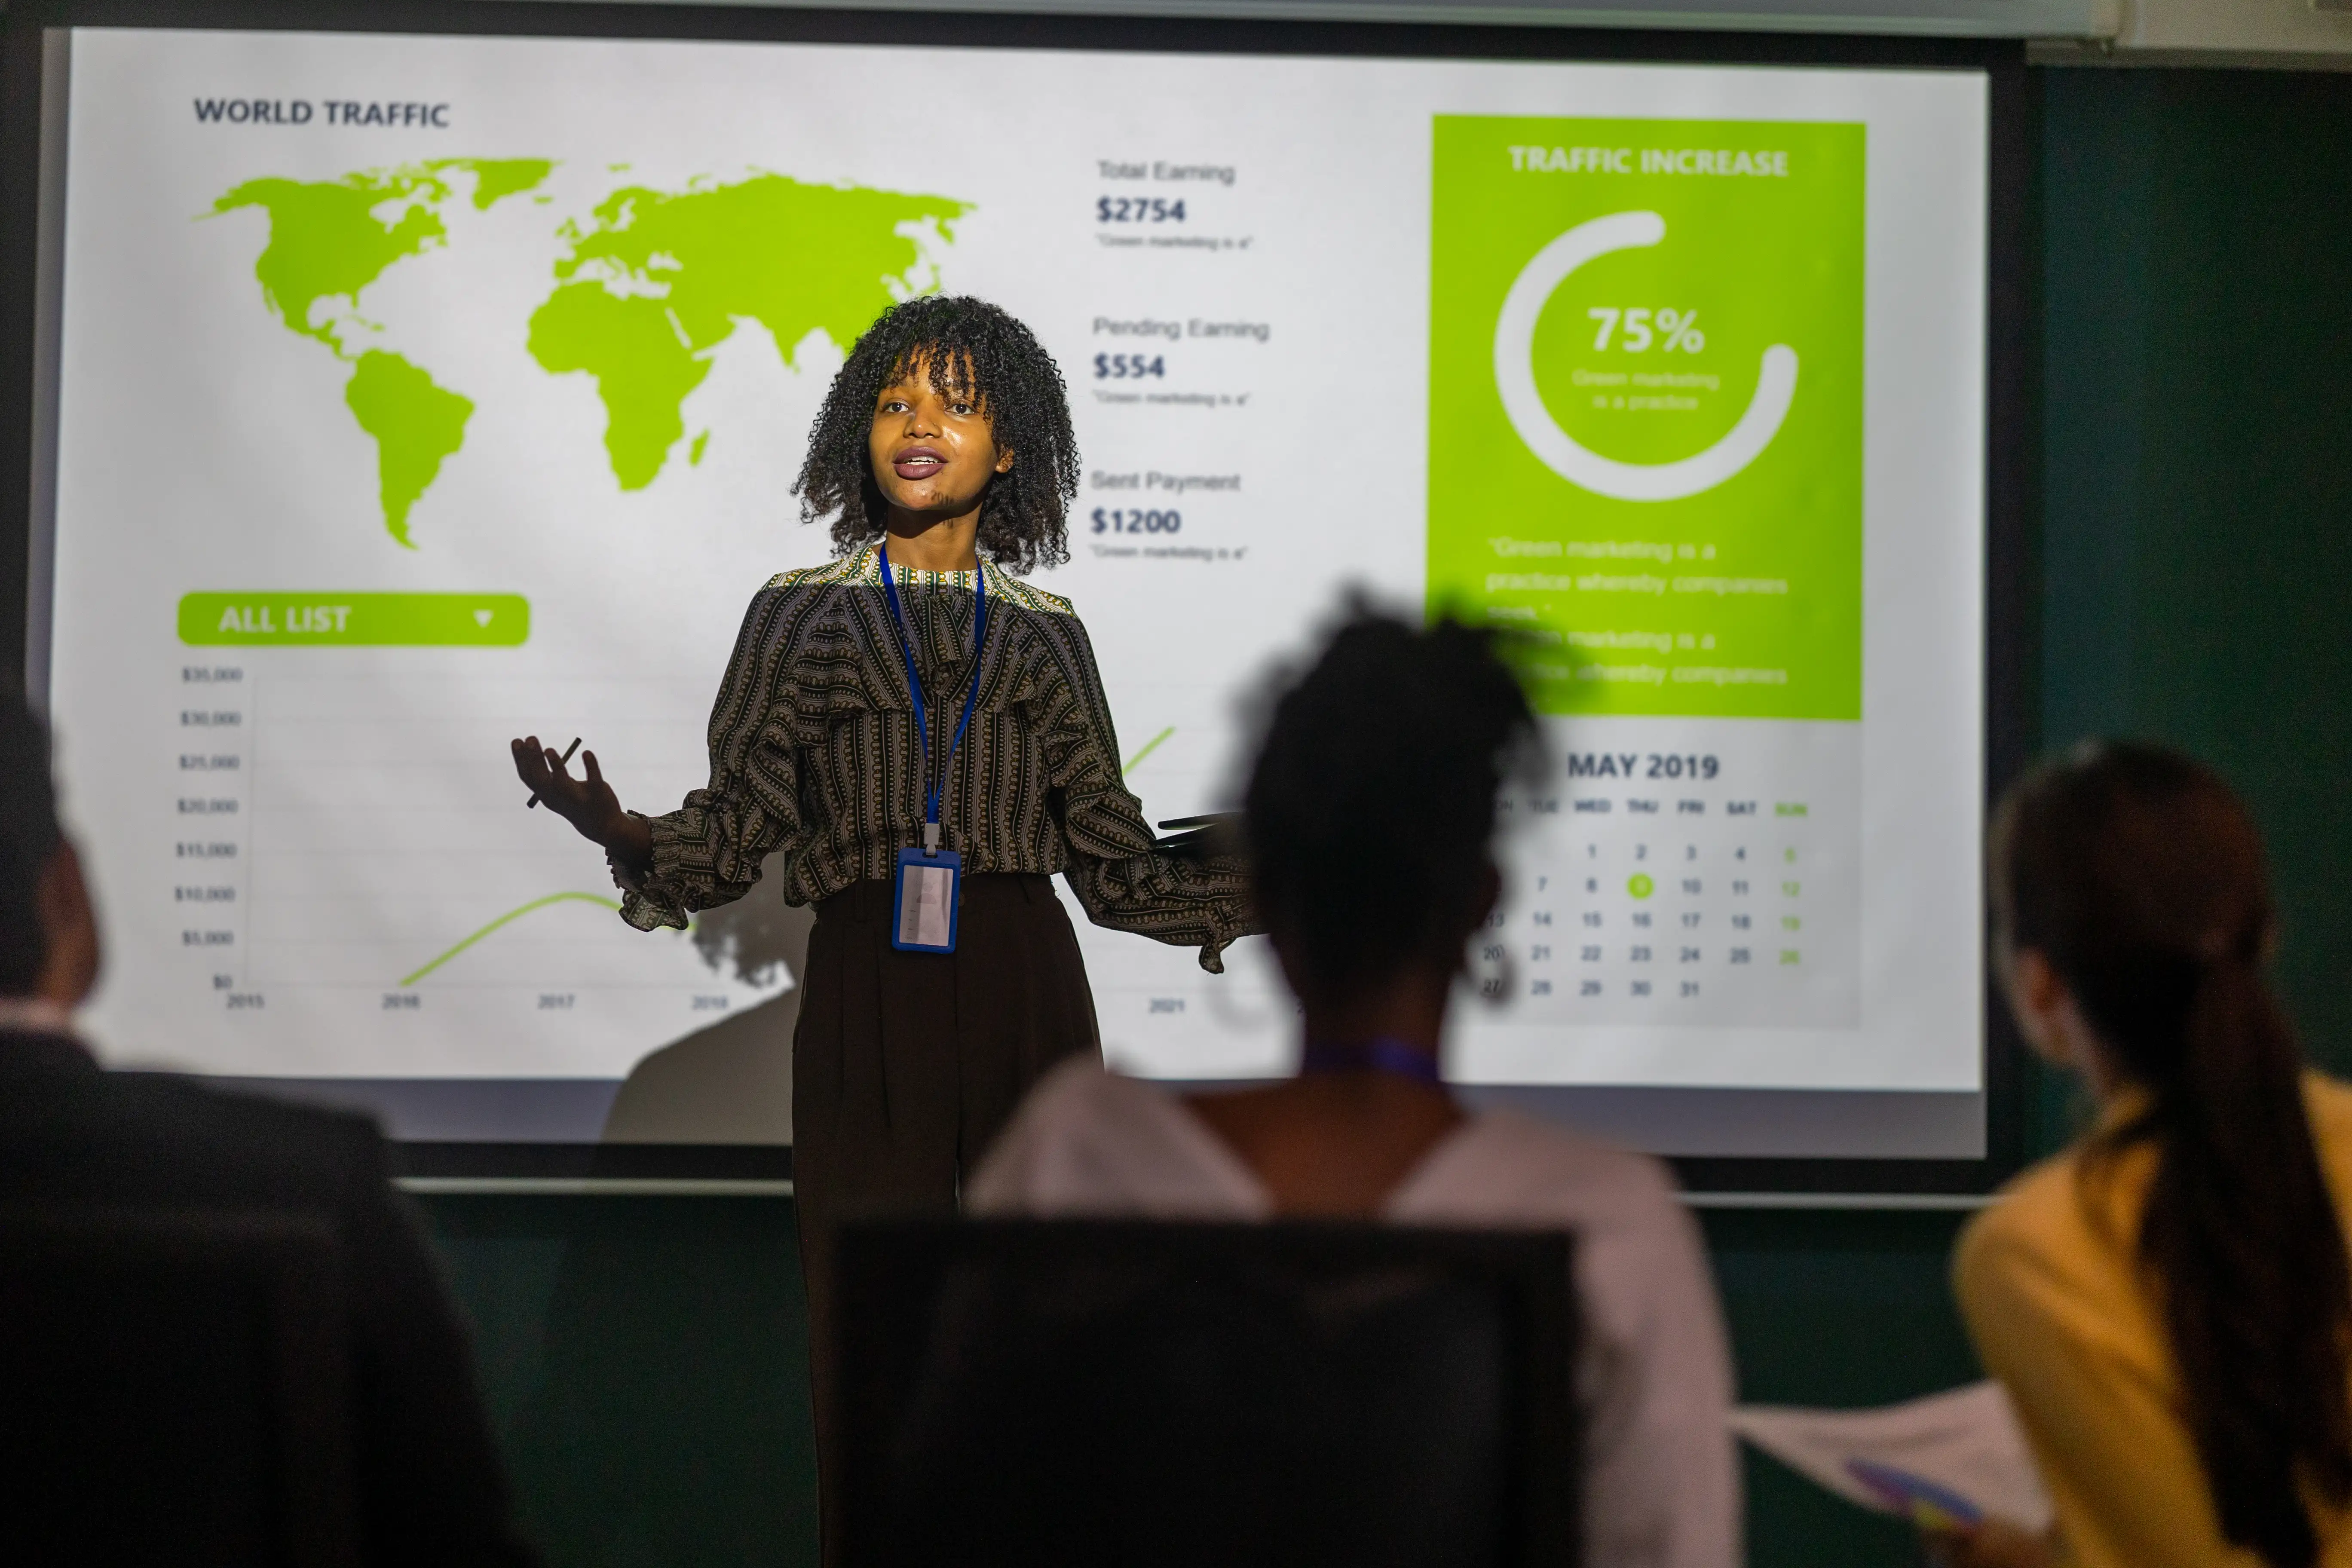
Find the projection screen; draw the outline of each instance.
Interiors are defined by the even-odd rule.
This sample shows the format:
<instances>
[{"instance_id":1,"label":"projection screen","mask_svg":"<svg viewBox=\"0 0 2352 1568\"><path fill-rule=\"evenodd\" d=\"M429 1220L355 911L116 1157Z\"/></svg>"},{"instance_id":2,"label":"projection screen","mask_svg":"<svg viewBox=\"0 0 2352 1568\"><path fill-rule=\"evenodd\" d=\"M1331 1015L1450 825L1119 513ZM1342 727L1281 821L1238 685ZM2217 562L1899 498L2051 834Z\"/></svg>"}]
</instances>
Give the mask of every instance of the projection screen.
<instances>
[{"instance_id":1,"label":"projection screen","mask_svg":"<svg viewBox=\"0 0 2352 1568\"><path fill-rule=\"evenodd\" d=\"M1312 50L1089 48L83 28L48 34L43 156L48 489L33 517L32 681L55 717L68 809L100 892L110 964L89 1026L108 1055L367 1104L421 1144L787 1144L794 974L809 919L764 886L679 934L627 929L596 850L523 804L508 738L586 739L629 805L661 812L706 779L705 720L747 600L772 574L830 558L790 492L818 399L862 328L894 300L933 289L989 297L1034 325L1067 379L1085 468L1066 564L1034 578L1084 617L1108 686L1128 784L1156 820L1233 805L1254 690L1353 594L1515 633L1556 771L1508 802L1507 905L1482 940L1446 1064L1455 1082L1676 1156L1982 1164L1990 1145L1979 857L1988 756L1995 70L1980 62L1469 58ZM1227 966L1079 921L1108 1059L1168 1079L1242 1079L1287 1069L1295 1016L1262 938L1238 943Z\"/></svg>"}]
</instances>

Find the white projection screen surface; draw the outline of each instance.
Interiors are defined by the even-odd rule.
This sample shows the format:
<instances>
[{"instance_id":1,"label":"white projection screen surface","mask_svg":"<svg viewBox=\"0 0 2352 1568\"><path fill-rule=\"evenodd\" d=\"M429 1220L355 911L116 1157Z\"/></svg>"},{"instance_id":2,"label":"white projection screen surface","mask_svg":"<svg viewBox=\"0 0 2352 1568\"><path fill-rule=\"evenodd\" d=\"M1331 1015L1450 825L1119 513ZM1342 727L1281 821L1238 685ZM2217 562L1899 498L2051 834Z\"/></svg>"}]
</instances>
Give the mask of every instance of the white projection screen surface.
<instances>
[{"instance_id":1,"label":"white projection screen surface","mask_svg":"<svg viewBox=\"0 0 2352 1568\"><path fill-rule=\"evenodd\" d=\"M55 346L53 505L34 517L33 683L55 718L67 808L100 894L110 966L87 1022L106 1056L368 1104L419 1144L788 1144L790 1037L809 916L764 886L682 933L629 930L595 848L523 804L508 738L586 739L628 805L663 812L707 778L704 724L746 602L772 574L831 557L790 493L813 416L849 343L891 299L935 289L991 298L1032 324L1066 376L1085 467L1065 564L1035 578L1085 618L1110 694L1128 783L1155 821L1232 805L1256 689L1353 591L1516 632L1556 776L1507 804L1506 905L1476 956L1502 999L1464 998L1445 1064L1455 1083L1681 1157L1971 1162L1986 1156L1988 1086L1979 868L1986 759L1994 71L1982 65L1469 59L1333 54L82 28L48 35L44 248ZM1287 1070L1295 1016L1262 937L1238 943L1227 972L1078 920L1109 1064L1158 1079L1231 1081Z\"/></svg>"}]
</instances>

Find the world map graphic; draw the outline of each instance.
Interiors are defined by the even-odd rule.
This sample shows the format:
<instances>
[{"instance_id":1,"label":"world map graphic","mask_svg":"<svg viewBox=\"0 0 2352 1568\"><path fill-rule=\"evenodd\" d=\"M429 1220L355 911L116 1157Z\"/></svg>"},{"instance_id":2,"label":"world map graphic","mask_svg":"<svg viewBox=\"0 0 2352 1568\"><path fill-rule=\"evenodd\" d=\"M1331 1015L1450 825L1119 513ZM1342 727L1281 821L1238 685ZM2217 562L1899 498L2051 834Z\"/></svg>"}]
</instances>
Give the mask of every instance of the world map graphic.
<instances>
[{"instance_id":1,"label":"world map graphic","mask_svg":"<svg viewBox=\"0 0 2352 1568\"><path fill-rule=\"evenodd\" d=\"M970 205L946 197L805 182L759 171L738 179L699 178L671 190L634 184L611 191L585 215L555 223L562 247L547 293L528 320L528 353L546 374L593 377L606 420L604 442L614 480L625 492L652 486L686 435L685 401L710 373L713 353L750 320L766 328L786 363L813 331L846 351L873 319L909 289L905 279L925 258L912 230L947 236ZM449 204L467 201L478 212L540 191L558 164L545 158L451 158L313 181L268 177L247 180L215 200L214 215L257 208L268 216L268 237L254 266L265 304L286 329L317 342L352 368L344 399L359 427L376 443L383 524L393 540L413 550L409 515L463 444L477 403L443 374L376 342L383 328L367 314L368 292L394 263L447 249ZM687 462L700 463L709 431L689 444Z\"/></svg>"}]
</instances>

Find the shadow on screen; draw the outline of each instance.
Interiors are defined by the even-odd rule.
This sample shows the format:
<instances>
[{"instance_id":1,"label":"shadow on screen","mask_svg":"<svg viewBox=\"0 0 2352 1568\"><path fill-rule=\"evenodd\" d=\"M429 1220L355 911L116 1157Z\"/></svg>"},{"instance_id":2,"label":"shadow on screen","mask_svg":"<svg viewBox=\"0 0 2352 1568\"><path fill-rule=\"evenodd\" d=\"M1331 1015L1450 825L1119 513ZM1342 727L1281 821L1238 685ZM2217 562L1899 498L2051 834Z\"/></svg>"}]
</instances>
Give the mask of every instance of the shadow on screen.
<instances>
[{"instance_id":1,"label":"shadow on screen","mask_svg":"<svg viewBox=\"0 0 2352 1568\"><path fill-rule=\"evenodd\" d=\"M854 1227L842 1237L845 1542L852 1568L1011 1563L1202 1568L1242 1563L1415 1568L1423 1565L1573 1564L1578 1559L1570 1242L1566 1237L1348 1226L1005 1221L897 1223Z\"/></svg>"},{"instance_id":2,"label":"shadow on screen","mask_svg":"<svg viewBox=\"0 0 2352 1568\"><path fill-rule=\"evenodd\" d=\"M772 876L737 902L703 912L696 917L690 938L711 970L750 985L772 982L780 971L796 982L793 989L650 1053L636 1064L616 1093L604 1124L602 1142L634 1144L789 1144L792 1141L792 1048L814 909L784 905Z\"/></svg>"}]
</instances>

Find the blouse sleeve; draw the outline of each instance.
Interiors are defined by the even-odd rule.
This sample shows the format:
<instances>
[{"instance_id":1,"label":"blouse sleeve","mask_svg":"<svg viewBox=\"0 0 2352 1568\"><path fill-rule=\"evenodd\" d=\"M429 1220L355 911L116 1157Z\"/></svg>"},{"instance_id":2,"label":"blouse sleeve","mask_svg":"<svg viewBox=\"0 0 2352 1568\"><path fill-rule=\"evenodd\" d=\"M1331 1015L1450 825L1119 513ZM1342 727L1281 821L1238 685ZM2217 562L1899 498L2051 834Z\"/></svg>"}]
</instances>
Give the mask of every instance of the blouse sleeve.
<instances>
[{"instance_id":1,"label":"blouse sleeve","mask_svg":"<svg viewBox=\"0 0 2352 1568\"><path fill-rule=\"evenodd\" d=\"M793 688L789 667L789 610L796 594L788 586L773 582L752 600L709 719L710 782L688 794L678 811L645 818L653 847L650 869L624 893L622 918L641 930L687 926L688 912L730 902L751 890L769 853L803 845L809 831L799 807L799 768L793 731Z\"/></svg>"},{"instance_id":2,"label":"blouse sleeve","mask_svg":"<svg viewBox=\"0 0 2352 1568\"><path fill-rule=\"evenodd\" d=\"M1090 919L1097 925L1142 934L1172 945L1199 946L1202 969L1222 973L1221 951L1236 938L1260 931L1245 867L1236 857L1213 857L1199 861L1157 852L1138 796L1125 789L1112 721L1087 635L1075 616L1057 616L1066 667L1039 717L1050 785L1060 797L1062 826L1068 852L1067 879Z\"/></svg>"}]
</instances>

